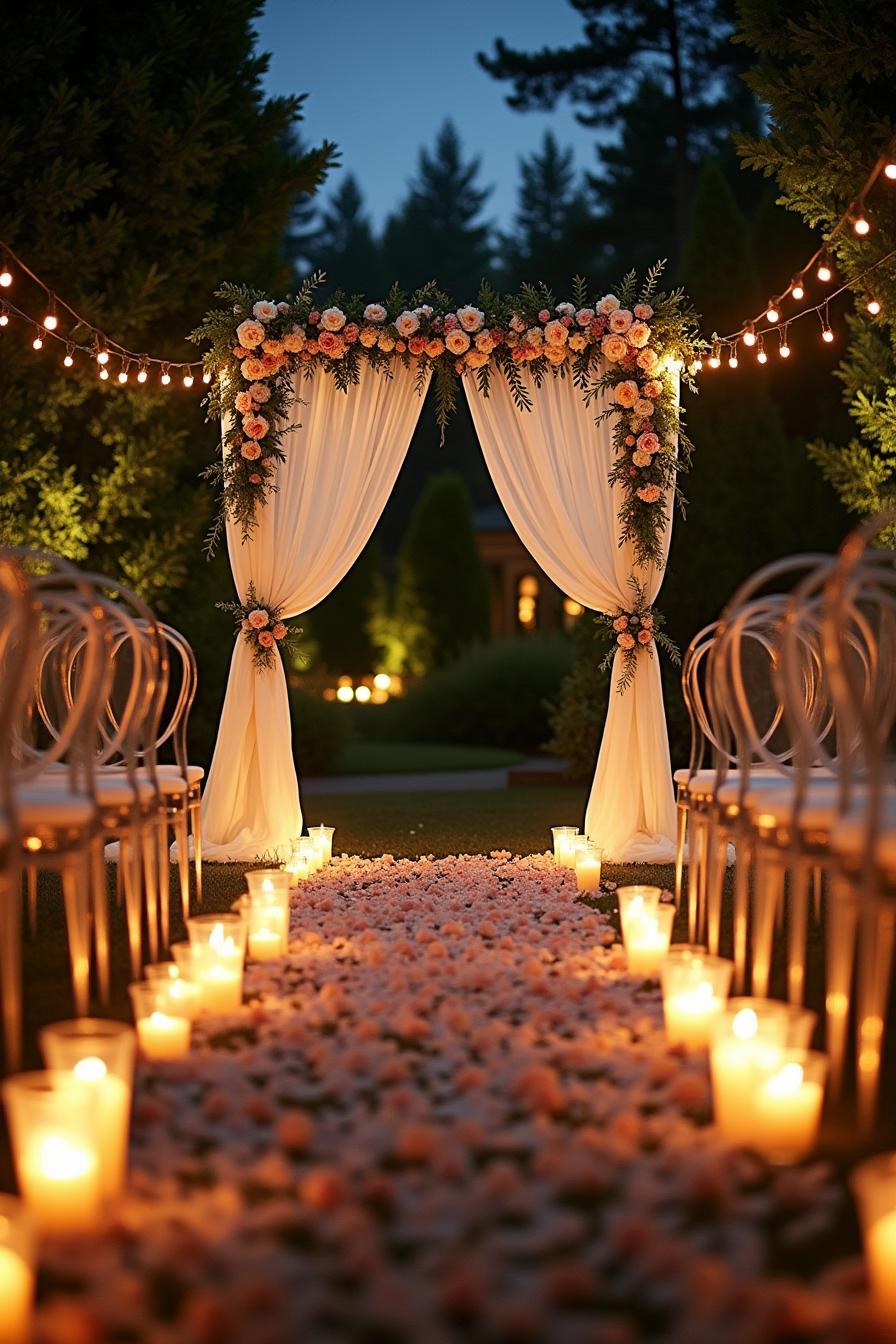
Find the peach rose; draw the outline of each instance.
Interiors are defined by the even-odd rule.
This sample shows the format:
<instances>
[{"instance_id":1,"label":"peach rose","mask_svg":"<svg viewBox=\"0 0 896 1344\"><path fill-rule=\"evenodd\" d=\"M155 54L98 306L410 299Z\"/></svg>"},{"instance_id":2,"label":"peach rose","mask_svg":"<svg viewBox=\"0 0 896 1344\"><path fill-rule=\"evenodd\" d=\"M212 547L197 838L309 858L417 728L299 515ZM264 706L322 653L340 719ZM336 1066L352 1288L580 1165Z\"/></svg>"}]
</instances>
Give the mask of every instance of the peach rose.
<instances>
[{"instance_id":1,"label":"peach rose","mask_svg":"<svg viewBox=\"0 0 896 1344\"><path fill-rule=\"evenodd\" d=\"M609 315L620 308L620 304L618 298L612 294L608 294L601 299L598 305L598 311L604 315Z\"/></svg>"},{"instance_id":2,"label":"peach rose","mask_svg":"<svg viewBox=\"0 0 896 1344\"><path fill-rule=\"evenodd\" d=\"M477 350L484 354L490 354L495 347L495 342L490 332L484 331L478 334L475 339L475 345Z\"/></svg>"},{"instance_id":3,"label":"peach rose","mask_svg":"<svg viewBox=\"0 0 896 1344\"><path fill-rule=\"evenodd\" d=\"M661 445L659 438L653 431L646 431L639 436L637 442L638 450L644 453L653 454L660 451Z\"/></svg>"},{"instance_id":4,"label":"peach rose","mask_svg":"<svg viewBox=\"0 0 896 1344\"><path fill-rule=\"evenodd\" d=\"M642 468L650 465L652 458L651 454L637 449L632 455L632 461L635 466Z\"/></svg>"},{"instance_id":5,"label":"peach rose","mask_svg":"<svg viewBox=\"0 0 896 1344\"><path fill-rule=\"evenodd\" d=\"M473 368L479 368L488 363L488 354L482 352L476 349L471 349L464 355L464 361L467 366Z\"/></svg>"},{"instance_id":6,"label":"peach rose","mask_svg":"<svg viewBox=\"0 0 896 1344\"><path fill-rule=\"evenodd\" d=\"M250 461L257 460L261 454L261 450L258 444L252 440L247 440L242 443L240 451L243 458Z\"/></svg>"},{"instance_id":7,"label":"peach rose","mask_svg":"<svg viewBox=\"0 0 896 1344\"><path fill-rule=\"evenodd\" d=\"M663 391L663 385L661 381L657 379L650 379L645 384L642 390L645 398L655 399L662 395Z\"/></svg>"},{"instance_id":8,"label":"peach rose","mask_svg":"<svg viewBox=\"0 0 896 1344\"><path fill-rule=\"evenodd\" d=\"M568 334L567 329L563 323L557 320L547 322L544 332L544 338L547 343L553 345L565 345L568 338Z\"/></svg>"},{"instance_id":9,"label":"peach rose","mask_svg":"<svg viewBox=\"0 0 896 1344\"><path fill-rule=\"evenodd\" d=\"M646 372L652 372L658 361L658 357L655 351L647 347L640 351L637 357L636 362L639 367Z\"/></svg>"},{"instance_id":10,"label":"peach rose","mask_svg":"<svg viewBox=\"0 0 896 1344\"><path fill-rule=\"evenodd\" d=\"M469 333L473 333L477 332L482 328L484 321L484 313L477 308L469 305L457 310L457 318L462 328Z\"/></svg>"},{"instance_id":11,"label":"peach rose","mask_svg":"<svg viewBox=\"0 0 896 1344\"><path fill-rule=\"evenodd\" d=\"M588 327L596 315L593 309L584 307L575 312L575 318L576 324L580 327Z\"/></svg>"},{"instance_id":12,"label":"peach rose","mask_svg":"<svg viewBox=\"0 0 896 1344\"><path fill-rule=\"evenodd\" d=\"M344 341L341 335L339 335L328 329L324 329L319 336L319 346L321 351L325 354L333 358L339 358L344 352Z\"/></svg>"},{"instance_id":13,"label":"peach rose","mask_svg":"<svg viewBox=\"0 0 896 1344\"><path fill-rule=\"evenodd\" d=\"M638 634L637 639L640 644L645 645L651 642L652 638L652 635L648 629L641 629Z\"/></svg>"},{"instance_id":14,"label":"peach rose","mask_svg":"<svg viewBox=\"0 0 896 1344\"><path fill-rule=\"evenodd\" d=\"M327 331L332 333L340 331L344 326L346 322L346 316L342 310L337 307L331 307L326 309L321 313L320 320L320 325Z\"/></svg>"},{"instance_id":15,"label":"peach rose","mask_svg":"<svg viewBox=\"0 0 896 1344\"><path fill-rule=\"evenodd\" d=\"M630 327L628 331L627 336L629 343L636 348L640 349L646 346L650 338L651 332L649 327L644 322L634 322Z\"/></svg>"},{"instance_id":16,"label":"peach rose","mask_svg":"<svg viewBox=\"0 0 896 1344\"><path fill-rule=\"evenodd\" d=\"M382 351L388 353L392 351L395 347L395 339L390 332L384 330L379 332L378 339L378 348Z\"/></svg>"},{"instance_id":17,"label":"peach rose","mask_svg":"<svg viewBox=\"0 0 896 1344\"><path fill-rule=\"evenodd\" d=\"M613 620L612 627L617 632L623 631L627 629L628 621L626 616L622 615Z\"/></svg>"},{"instance_id":18,"label":"peach rose","mask_svg":"<svg viewBox=\"0 0 896 1344\"><path fill-rule=\"evenodd\" d=\"M303 334L299 332L287 333L283 338L283 346L284 350L290 353L298 353L303 349L305 342L305 338Z\"/></svg>"},{"instance_id":19,"label":"peach rose","mask_svg":"<svg viewBox=\"0 0 896 1344\"><path fill-rule=\"evenodd\" d=\"M287 635L287 627L283 622L279 621L274 626L272 632L274 639L280 641Z\"/></svg>"},{"instance_id":20,"label":"peach rose","mask_svg":"<svg viewBox=\"0 0 896 1344\"><path fill-rule=\"evenodd\" d=\"M518 334L522 333L525 329L525 323L521 317L517 314L515 314L511 317L509 325L512 331Z\"/></svg>"},{"instance_id":21,"label":"peach rose","mask_svg":"<svg viewBox=\"0 0 896 1344\"><path fill-rule=\"evenodd\" d=\"M272 355L281 355L284 351L284 346L282 341L275 339L269 339L264 342L262 347L265 353Z\"/></svg>"},{"instance_id":22,"label":"peach rose","mask_svg":"<svg viewBox=\"0 0 896 1344\"><path fill-rule=\"evenodd\" d=\"M396 319L394 324L395 328L400 335L407 338L414 334L419 328L420 324L418 316L413 311L405 310Z\"/></svg>"},{"instance_id":23,"label":"peach rose","mask_svg":"<svg viewBox=\"0 0 896 1344\"><path fill-rule=\"evenodd\" d=\"M527 329L525 337L528 344L534 346L539 346L543 344L544 338L542 327L534 326Z\"/></svg>"},{"instance_id":24,"label":"peach rose","mask_svg":"<svg viewBox=\"0 0 896 1344\"><path fill-rule=\"evenodd\" d=\"M458 355L463 354L470 348L470 336L459 327L450 331L446 337L445 343L448 350L453 354Z\"/></svg>"},{"instance_id":25,"label":"peach rose","mask_svg":"<svg viewBox=\"0 0 896 1344\"><path fill-rule=\"evenodd\" d=\"M261 404L265 403L270 399L271 393L270 389L265 383L254 383L249 387L248 392L251 398L256 402Z\"/></svg>"},{"instance_id":26,"label":"peach rose","mask_svg":"<svg viewBox=\"0 0 896 1344\"><path fill-rule=\"evenodd\" d=\"M269 648L273 646L274 641L274 637L271 631L263 630L258 634L258 643L265 648Z\"/></svg>"},{"instance_id":27,"label":"peach rose","mask_svg":"<svg viewBox=\"0 0 896 1344\"><path fill-rule=\"evenodd\" d=\"M249 391L241 391L236 395L234 403L236 410L242 414L249 414L254 408L254 403Z\"/></svg>"},{"instance_id":28,"label":"peach rose","mask_svg":"<svg viewBox=\"0 0 896 1344\"><path fill-rule=\"evenodd\" d=\"M248 319L240 324L237 329L237 338L241 346L247 349L253 349L260 345L264 339L265 333L264 327L258 322Z\"/></svg>"},{"instance_id":29,"label":"peach rose","mask_svg":"<svg viewBox=\"0 0 896 1344\"><path fill-rule=\"evenodd\" d=\"M637 384L631 380L627 380L617 385L615 389L615 400L617 404L627 409L631 409L638 399L638 391Z\"/></svg>"},{"instance_id":30,"label":"peach rose","mask_svg":"<svg viewBox=\"0 0 896 1344\"><path fill-rule=\"evenodd\" d=\"M260 439L265 436L269 428L269 422L263 417L259 415L250 415L243 418L243 430L249 439Z\"/></svg>"},{"instance_id":31,"label":"peach rose","mask_svg":"<svg viewBox=\"0 0 896 1344\"><path fill-rule=\"evenodd\" d=\"M633 648L635 644L635 639L631 634L627 633L618 634L617 643L622 649L629 650Z\"/></svg>"},{"instance_id":32,"label":"peach rose","mask_svg":"<svg viewBox=\"0 0 896 1344\"><path fill-rule=\"evenodd\" d=\"M569 338L568 344L570 349L576 352L580 352L587 348L588 342L587 337L581 332L574 332Z\"/></svg>"},{"instance_id":33,"label":"peach rose","mask_svg":"<svg viewBox=\"0 0 896 1344\"><path fill-rule=\"evenodd\" d=\"M627 333L633 322L633 317L631 312L627 309L617 308L610 314L609 321L610 331L619 334L623 334Z\"/></svg>"},{"instance_id":34,"label":"peach rose","mask_svg":"<svg viewBox=\"0 0 896 1344\"><path fill-rule=\"evenodd\" d=\"M359 340L363 347L367 348L371 348L377 344L379 333L376 328L369 326L365 326L360 330Z\"/></svg>"},{"instance_id":35,"label":"peach rose","mask_svg":"<svg viewBox=\"0 0 896 1344\"><path fill-rule=\"evenodd\" d=\"M407 342L398 338L395 343L395 349L396 353L401 354L405 353L407 350Z\"/></svg>"},{"instance_id":36,"label":"peach rose","mask_svg":"<svg viewBox=\"0 0 896 1344\"><path fill-rule=\"evenodd\" d=\"M644 503L651 504L656 502L661 498L661 492L659 485L651 484L640 488L636 492L637 495Z\"/></svg>"},{"instance_id":37,"label":"peach rose","mask_svg":"<svg viewBox=\"0 0 896 1344\"><path fill-rule=\"evenodd\" d=\"M259 322L266 323L274 319L278 313L277 305L270 301L263 300L255 303L253 307L253 315Z\"/></svg>"},{"instance_id":38,"label":"peach rose","mask_svg":"<svg viewBox=\"0 0 896 1344\"><path fill-rule=\"evenodd\" d=\"M266 365L262 360L254 356L250 356L243 361L241 365L241 373L244 379L250 382L266 377L267 372Z\"/></svg>"},{"instance_id":39,"label":"peach rose","mask_svg":"<svg viewBox=\"0 0 896 1344\"><path fill-rule=\"evenodd\" d=\"M549 363L553 365L559 365L563 363L567 360L569 352L565 346L554 344L546 344L543 348L542 352Z\"/></svg>"},{"instance_id":40,"label":"peach rose","mask_svg":"<svg viewBox=\"0 0 896 1344\"><path fill-rule=\"evenodd\" d=\"M627 344L623 337L619 335L608 335L603 338L601 345L601 351L605 359L609 362L618 362L623 359L627 351Z\"/></svg>"},{"instance_id":41,"label":"peach rose","mask_svg":"<svg viewBox=\"0 0 896 1344\"><path fill-rule=\"evenodd\" d=\"M649 320L654 314L654 310L651 305L645 303L641 303L634 306L634 316L638 319L645 321Z\"/></svg>"},{"instance_id":42,"label":"peach rose","mask_svg":"<svg viewBox=\"0 0 896 1344\"><path fill-rule=\"evenodd\" d=\"M653 412L653 405L650 400L640 397L635 404L634 409L635 414L643 418L649 418Z\"/></svg>"},{"instance_id":43,"label":"peach rose","mask_svg":"<svg viewBox=\"0 0 896 1344\"><path fill-rule=\"evenodd\" d=\"M360 329L357 323L348 323L343 330L343 337L347 343L352 344L358 341Z\"/></svg>"},{"instance_id":44,"label":"peach rose","mask_svg":"<svg viewBox=\"0 0 896 1344\"><path fill-rule=\"evenodd\" d=\"M424 343L427 355L431 358L437 358L444 353L445 348L445 344L442 339L437 336Z\"/></svg>"},{"instance_id":45,"label":"peach rose","mask_svg":"<svg viewBox=\"0 0 896 1344\"><path fill-rule=\"evenodd\" d=\"M248 479L251 484L257 485L262 483L262 477L257 473L251 473Z\"/></svg>"},{"instance_id":46,"label":"peach rose","mask_svg":"<svg viewBox=\"0 0 896 1344\"><path fill-rule=\"evenodd\" d=\"M363 312L363 317L365 322L374 323L381 323L386 320L387 313L385 308L382 304L376 303L371 303L366 306Z\"/></svg>"},{"instance_id":47,"label":"peach rose","mask_svg":"<svg viewBox=\"0 0 896 1344\"><path fill-rule=\"evenodd\" d=\"M247 618L249 624L253 629L258 630L264 629L269 623L269 618L268 614L264 609L256 608L249 613Z\"/></svg>"}]
</instances>

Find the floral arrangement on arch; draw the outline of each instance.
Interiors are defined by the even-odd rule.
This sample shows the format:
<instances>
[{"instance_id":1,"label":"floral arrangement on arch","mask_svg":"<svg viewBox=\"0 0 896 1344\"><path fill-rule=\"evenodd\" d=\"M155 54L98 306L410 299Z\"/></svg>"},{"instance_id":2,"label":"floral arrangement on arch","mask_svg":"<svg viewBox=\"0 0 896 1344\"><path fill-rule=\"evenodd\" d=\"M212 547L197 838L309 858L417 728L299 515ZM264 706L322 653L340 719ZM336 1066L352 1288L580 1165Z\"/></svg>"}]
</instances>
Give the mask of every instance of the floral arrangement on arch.
<instances>
[{"instance_id":1,"label":"floral arrangement on arch","mask_svg":"<svg viewBox=\"0 0 896 1344\"><path fill-rule=\"evenodd\" d=\"M654 644L659 645L675 665L680 665L681 657L679 647L662 631L665 623L662 613L649 602L645 586L633 575L627 580L634 593L633 606L627 610L620 608L613 612L599 614L595 619L597 624L608 629L612 636L611 646L600 665L600 670L609 670L618 652L621 656L621 667L616 686L617 693L623 694L632 683L636 674L639 656L645 653L652 658Z\"/></svg>"},{"instance_id":2,"label":"floral arrangement on arch","mask_svg":"<svg viewBox=\"0 0 896 1344\"><path fill-rule=\"evenodd\" d=\"M655 264L640 287L633 271L614 292L595 299L582 277L573 282L573 300L557 302L546 285L525 285L518 294L502 296L483 283L475 302L456 306L431 283L410 296L394 286L384 303L336 292L324 302L314 302L323 274L308 278L297 294L277 303L249 288L225 284L217 294L228 306L209 313L190 339L208 345L204 365L213 378L208 400L210 416L223 419L225 454L204 473L219 488L220 510L206 545L210 552L218 545L225 517L237 522L246 541L257 521L257 512L276 485L276 468L284 459L283 438L290 426L295 373L325 369L345 392L359 380L363 360L388 376L395 360L415 369L421 395L433 374L438 418L443 430L456 405L458 377L473 376L486 396L494 372L505 378L520 411L531 409L531 392L521 370L527 367L537 388L546 376L570 377L587 402L596 397L609 402L595 418L618 414L613 440L618 454L608 480L623 487L619 541L633 541L635 565L663 563L662 541L669 500L677 496L676 474L689 464L691 445L684 433L678 397L678 374L683 372L691 387L690 368L700 349L695 314L680 289L668 294L657 290L664 263Z\"/></svg>"},{"instance_id":3,"label":"floral arrangement on arch","mask_svg":"<svg viewBox=\"0 0 896 1344\"><path fill-rule=\"evenodd\" d=\"M218 602L216 606L232 615L238 631L252 650L254 667L259 670L269 670L275 665L276 651L282 649L292 651L302 632L300 627L290 626L281 619L281 608L272 605L258 597L254 583L249 583L245 602Z\"/></svg>"}]
</instances>

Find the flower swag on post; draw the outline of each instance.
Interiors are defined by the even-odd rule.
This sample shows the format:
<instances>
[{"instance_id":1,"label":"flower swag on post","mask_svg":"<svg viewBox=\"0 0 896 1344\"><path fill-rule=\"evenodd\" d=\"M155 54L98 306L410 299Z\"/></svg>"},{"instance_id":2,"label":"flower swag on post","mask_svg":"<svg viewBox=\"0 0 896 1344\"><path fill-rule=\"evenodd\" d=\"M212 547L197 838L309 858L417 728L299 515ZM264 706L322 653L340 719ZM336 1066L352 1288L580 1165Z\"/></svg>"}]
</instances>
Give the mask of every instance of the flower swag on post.
<instances>
[{"instance_id":1,"label":"flower swag on post","mask_svg":"<svg viewBox=\"0 0 896 1344\"><path fill-rule=\"evenodd\" d=\"M240 527L244 542L251 536L259 509L276 487L276 467L285 459L282 444L294 400L293 377L299 368L308 376L322 367L344 392L359 382L362 360L387 376L395 359L415 369L421 395L433 373L438 421L443 430L457 402L457 377L473 376L485 397L494 371L506 379L518 410L531 410L531 396L520 370L527 365L538 388L546 376L570 377L586 402L605 392L613 402L596 417L618 416L613 438L617 455L608 479L623 486L619 543L633 542L635 565L663 564L662 541L670 496L682 503L676 476L689 465L692 446L683 429L676 374L681 373L693 391L693 364L705 344L697 337L697 317L681 289L666 294L656 289L665 263L657 262L641 287L632 271L614 293L591 299L587 282L578 276L573 283L573 301L557 302L546 285L524 285L519 294L502 296L483 283L475 302L457 306L432 283L408 296L395 285L383 304L338 291L315 305L314 294L325 278L321 272L307 279L297 294L277 303L248 288L227 284L217 292L227 307L211 311L190 338L208 345L203 364L212 381L207 401L210 417L223 419L225 453L203 474L218 487L220 510L207 539L208 553L215 551L227 517Z\"/></svg>"},{"instance_id":2,"label":"flower swag on post","mask_svg":"<svg viewBox=\"0 0 896 1344\"><path fill-rule=\"evenodd\" d=\"M635 677L639 655L644 653L653 658L653 644L659 645L675 665L680 665L681 659L679 647L663 633L664 619L660 611L649 603L644 586L634 575L628 581L635 598L632 608L595 616L596 623L612 631L613 643L600 665L600 671L609 670L618 651L622 656L621 672L616 685L617 693L622 694L629 688Z\"/></svg>"},{"instance_id":3,"label":"flower swag on post","mask_svg":"<svg viewBox=\"0 0 896 1344\"><path fill-rule=\"evenodd\" d=\"M281 618L281 608L272 606L258 597L254 585L250 582L245 602L218 602L216 606L232 615L238 630L252 649L253 663L257 670L270 670L275 664L275 651L278 647L291 651L302 633L301 628L287 625Z\"/></svg>"}]
</instances>

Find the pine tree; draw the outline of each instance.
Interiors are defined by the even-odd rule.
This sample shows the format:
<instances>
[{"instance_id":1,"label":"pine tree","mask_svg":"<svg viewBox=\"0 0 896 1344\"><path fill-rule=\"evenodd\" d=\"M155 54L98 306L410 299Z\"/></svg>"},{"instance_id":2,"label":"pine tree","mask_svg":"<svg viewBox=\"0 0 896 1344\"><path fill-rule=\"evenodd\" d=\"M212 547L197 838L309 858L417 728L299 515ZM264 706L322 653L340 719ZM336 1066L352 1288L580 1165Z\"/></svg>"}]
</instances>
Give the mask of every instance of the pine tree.
<instances>
[{"instance_id":1,"label":"pine tree","mask_svg":"<svg viewBox=\"0 0 896 1344\"><path fill-rule=\"evenodd\" d=\"M826 236L862 185L880 154L893 146L896 135L896 12L887 0L869 0L860 6L840 0L741 0L739 36L759 60L747 80L769 109L772 132L765 138L740 139L743 162L777 181L779 202ZM845 444L817 440L808 450L851 513L872 514L896 504L896 266L891 259L864 282L861 277L868 265L896 249L896 193L882 180L869 197L865 211L873 225L870 236L861 239L847 226L832 241L839 281L855 285L855 311L847 311L848 349L837 371L857 433ZM863 309L869 290L882 303L882 314L873 321ZM896 528L889 528L888 541L896 546Z\"/></svg>"},{"instance_id":2,"label":"pine tree","mask_svg":"<svg viewBox=\"0 0 896 1344\"><path fill-rule=\"evenodd\" d=\"M361 189L354 175L348 174L321 211L319 228L309 248L313 269L326 271L329 286L353 293L364 293L372 298L383 294L392 277L385 277L380 249L374 235L370 220L364 210Z\"/></svg>"},{"instance_id":3,"label":"pine tree","mask_svg":"<svg viewBox=\"0 0 896 1344\"><path fill-rule=\"evenodd\" d=\"M436 277L441 288L460 303L474 297L481 280L489 274L491 263L490 226L479 219L490 189L478 186L480 159L464 160L458 132L450 119L439 130L433 152L421 148L416 179L411 182L406 200L386 222L383 246L387 272L410 291Z\"/></svg>"},{"instance_id":4,"label":"pine tree","mask_svg":"<svg viewBox=\"0 0 896 1344\"><path fill-rule=\"evenodd\" d=\"M513 232L501 241L503 281L507 288L516 289L522 281L542 280L560 294L568 289L573 269L588 273L593 269L583 257L589 219L585 195L577 179L572 147L561 148L552 132L546 131L540 148L519 161L520 179ZM577 258L571 267L570 256Z\"/></svg>"},{"instance_id":5,"label":"pine tree","mask_svg":"<svg viewBox=\"0 0 896 1344\"><path fill-rule=\"evenodd\" d=\"M510 48L499 37L493 55L479 54L480 63L493 77L513 83L508 105L520 110L553 108L563 96L582 108L578 120L602 133L596 149L602 163L638 107L646 76L661 94L660 109L647 129L647 147L655 160L665 159L667 141L672 145L669 186L637 171L629 157L629 177L653 203L655 219L670 219L674 255L680 256L687 236L690 200L696 165L707 152L716 150L732 125L753 125L756 114L738 79L744 56L729 43L733 30L730 0L575 0L569 0L584 22L583 40L572 47L545 48L532 54ZM619 177L618 169L601 194L604 210L610 220L623 218L611 189Z\"/></svg>"},{"instance_id":6,"label":"pine tree","mask_svg":"<svg viewBox=\"0 0 896 1344\"><path fill-rule=\"evenodd\" d=\"M421 626L418 646L410 650L410 657L421 671L449 663L468 644L489 638L489 600L487 576L475 541L468 490L457 473L446 472L429 480L411 518L400 555L394 608L399 628Z\"/></svg>"},{"instance_id":7,"label":"pine tree","mask_svg":"<svg viewBox=\"0 0 896 1344\"><path fill-rule=\"evenodd\" d=\"M214 288L228 275L277 289L289 281L282 240L294 201L319 183L332 157L332 146L295 154L288 143L302 100L264 97L261 85L267 59L255 51L254 22L261 0L151 0L117 14L98 0L65 7L47 0L33 0L26 25L12 10L0 17L0 44L5 56L4 111L0 117L0 234L66 302L125 346L176 360L193 360L198 353L184 338L213 300ZM115 361L108 385L98 383L96 365L80 354L71 372L60 368L62 349L49 338L36 354L24 329L13 319L4 332L4 366L0 397L3 449L0 470L0 536L9 541L42 545L121 575L151 600L166 602L201 559L199 545L212 502L197 475L216 450L216 431L204 423L198 391L159 388L157 375L143 388L117 386ZM18 275L8 298L39 318L44 297ZM60 310L60 331L76 340L85 337Z\"/></svg>"}]
</instances>

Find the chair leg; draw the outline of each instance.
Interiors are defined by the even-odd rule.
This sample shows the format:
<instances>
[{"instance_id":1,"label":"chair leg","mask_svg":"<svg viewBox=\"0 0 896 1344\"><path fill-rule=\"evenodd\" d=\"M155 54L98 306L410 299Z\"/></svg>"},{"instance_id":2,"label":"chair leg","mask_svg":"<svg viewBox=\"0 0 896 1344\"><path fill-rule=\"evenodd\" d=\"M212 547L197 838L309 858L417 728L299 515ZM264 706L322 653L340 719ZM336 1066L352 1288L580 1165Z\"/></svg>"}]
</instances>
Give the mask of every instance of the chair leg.
<instances>
[{"instance_id":1,"label":"chair leg","mask_svg":"<svg viewBox=\"0 0 896 1344\"><path fill-rule=\"evenodd\" d=\"M29 866L26 875L29 922L29 932L32 939L37 933L37 907L38 885L38 873L35 867Z\"/></svg>"},{"instance_id":2,"label":"chair leg","mask_svg":"<svg viewBox=\"0 0 896 1344\"><path fill-rule=\"evenodd\" d=\"M814 918L817 923L821 921L822 913L823 877L823 870L820 864L813 867L812 878L812 890Z\"/></svg>"},{"instance_id":3,"label":"chair leg","mask_svg":"<svg viewBox=\"0 0 896 1344\"><path fill-rule=\"evenodd\" d=\"M754 899L755 919L752 952L752 972L751 989L754 996L767 998L770 976L776 910L782 896L783 872L776 856L757 856L755 871L755 894Z\"/></svg>"},{"instance_id":4,"label":"chair leg","mask_svg":"<svg viewBox=\"0 0 896 1344\"><path fill-rule=\"evenodd\" d=\"M688 904L689 940L691 944L697 944L701 920L701 914L699 898L700 886L700 875L704 842L704 830L702 821L692 808L689 814L688 837L689 841L688 854Z\"/></svg>"},{"instance_id":5,"label":"chair leg","mask_svg":"<svg viewBox=\"0 0 896 1344\"><path fill-rule=\"evenodd\" d=\"M728 834L724 827L716 826L713 830L713 847L707 859L707 943L710 954L715 955L719 953L721 918L724 885L727 863Z\"/></svg>"},{"instance_id":6,"label":"chair leg","mask_svg":"<svg viewBox=\"0 0 896 1344\"><path fill-rule=\"evenodd\" d=\"M674 893L676 910L680 909L683 884L684 852L686 840L688 812L686 804L680 800L677 804L677 831Z\"/></svg>"},{"instance_id":7,"label":"chair leg","mask_svg":"<svg viewBox=\"0 0 896 1344\"><path fill-rule=\"evenodd\" d=\"M175 822L175 829L178 847L178 864L181 900L184 923L186 924L190 911L189 872L190 865L189 854L189 825L188 810L185 803L183 810L177 816ZM168 947L168 929L166 925L164 945Z\"/></svg>"},{"instance_id":8,"label":"chair leg","mask_svg":"<svg viewBox=\"0 0 896 1344\"><path fill-rule=\"evenodd\" d=\"M158 899L158 911L153 933L150 938L151 961L158 961L159 930L161 929L162 944L167 948L168 942L168 928L171 893L170 830L167 816L163 816L160 821L157 833L158 870L159 876Z\"/></svg>"},{"instance_id":9,"label":"chair leg","mask_svg":"<svg viewBox=\"0 0 896 1344\"><path fill-rule=\"evenodd\" d=\"M735 989L740 995L744 992L746 981L746 967L749 918L749 899L752 862L752 845L744 831L736 843L736 859L735 863L733 912L734 928L733 937L735 970L734 975Z\"/></svg>"},{"instance_id":10,"label":"chair leg","mask_svg":"<svg viewBox=\"0 0 896 1344\"><path fill-rule=\"evenodd\" d=\"M826 1041L829 1060L831 1095L836 1098L841 1093L844 1066L857 925L857 903L849 890L832 880L828 886L827 900L826 955Z\"/></svg>"},{"instance_id":11,"label":"chair leg","mask_svg":"<svg viewBox=\"0 0 896 1344\"><path fill-rule=\"evenodd\" d=\"M104 852L104 839L101 835L93 844L91 855L92 879L92 901L94 944L97 970L97 978L100 1000L104 1006L108 1005L110 994L110 968L108 890ZM117 867L121 867L121 851Z\"/></svg>"},{"instance_id":12,"label":"chair leg","mask_svg":"<svg viewBox=\"0 0 896 1344\"><path fill-rule=\"evenodd\" d=\"M124 869L126 861L124 855L124 841L121 837L119 840L119 857L116 865L115 882L116 908L121 908L124 890Z\"/></svg>"},{"instance_id":13,"label":"chair leg","mask_svg":"<svg viewBox=\"0 0 896 1344\"><path fill-rule=\"evenodd\" d=\"M21 906L21 878L17 867L13 866L5 872L0 870L0 961L0 990L2 997L4 1043L7 1074L18 1071L21 1066L22 1031Z\"/></svg>"},{"instance_id":14,"label":"chair leg","mask_svg":"<svg viewBox=\"0 0 896 1344\"><path fill-rule=\"evenodd\" d=\"M135 823L128 838L122 837L121 843L120 868L122 873L132 978L137 979L141 978L142 955L142 925L143 903L141 897L142 879L149 883L155 880L152 873L142 874L141 850L144 840L139 828Z\"/></svg>"},{"instance_id":15,"label":"chair leg","mask_svg":"<svg viewBox=\"0 0 896 1344\"><path fill-rule=\"evenodd\" d=\"M191 809L191 825L193 841L197 904L202 905L202 849L201 826L201 799L198 799Z\"/></svg>"},{"instance_id":16,"label":"chair leg","mask_svg":"<svg viewBox=\"0 0 896 1344\"><path fill-rule=\"evenodd\" d=\"M147 931L150 953L150 961L157 960L158 901L161 884L161 876L158 870L158 854L159 850L156 834L158 819L154 820L144 828L142 834L142 867L144 883L144 899L146 914Z\"/></svg>"},{"instance_id":17,"label":"chair leg","mask_svg":"<svg viewBox=\"0 0 896 1344\"><path fill-rule=\"evenodd\" d=\"M804 860L797 860L791 871L788 910L788 1001L796 1005L802 1005L804 1001L806 965L807 930L809 906L810 865Z\"/></svg>"},{"instance_id":18,"label":"chair leg","mask_svg":"<svg viewBox=\"0 0 896 1344\"><path fill-rule=\"evenodd\" d=\"M67 926L73 991L76 1015L87 1016L89 1005L90 957L89 906L88 896L90 873L89 856L79 859L67 859L62 869L61 878Z\"/></svg>"},{"instance_id":19,"label":"chair leg","mask_svg":"<svg viewBox=\"0 0 896 1344\"><path fill-rule=\"evenodd\" d=\"M892 907L871 907L862 911L859 933L856 1044L857 1086L859 1120L862 1133L867 1136L873 1129L879 1089L882 1044L891 977L894 937L894 912Z\"/></svg>"}]
</instances>

